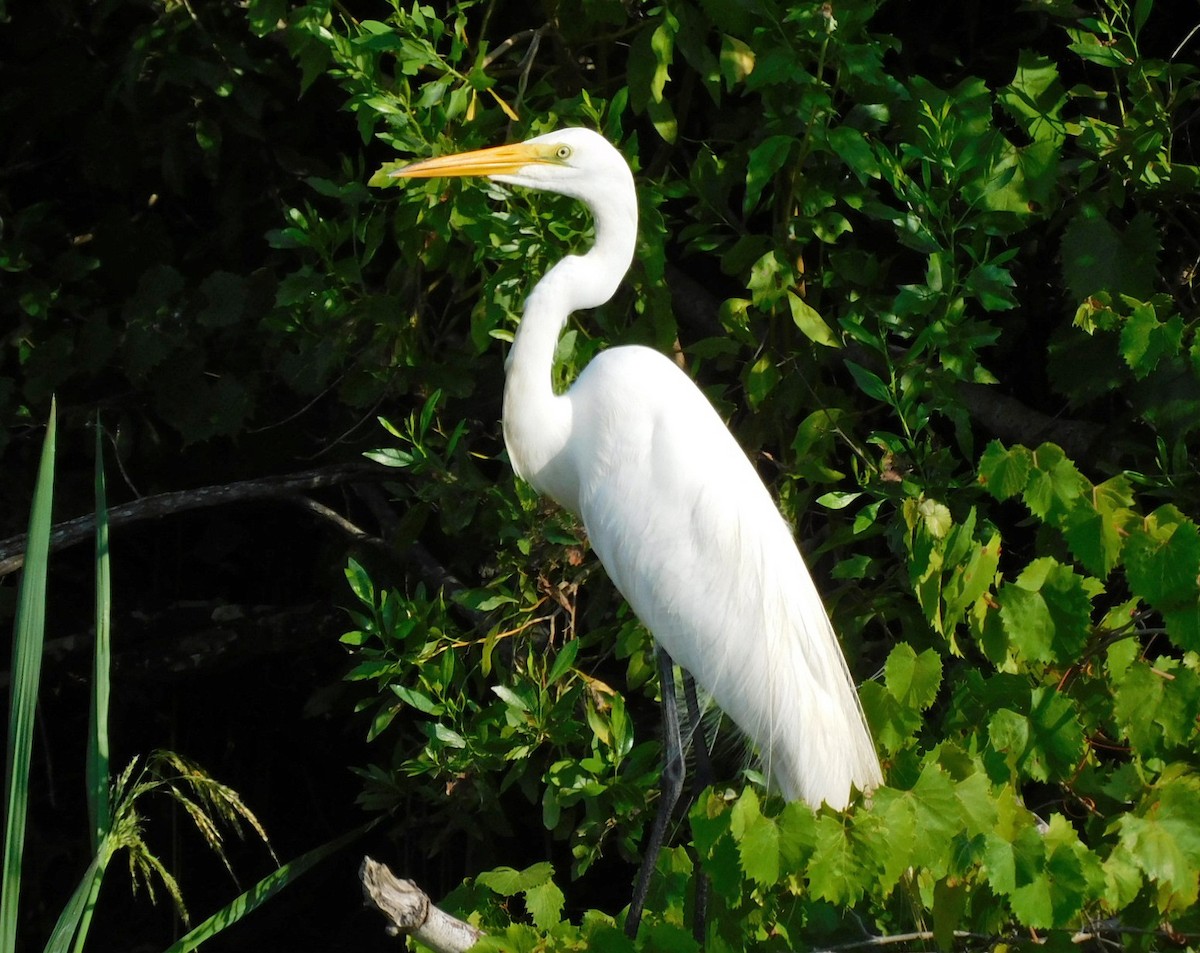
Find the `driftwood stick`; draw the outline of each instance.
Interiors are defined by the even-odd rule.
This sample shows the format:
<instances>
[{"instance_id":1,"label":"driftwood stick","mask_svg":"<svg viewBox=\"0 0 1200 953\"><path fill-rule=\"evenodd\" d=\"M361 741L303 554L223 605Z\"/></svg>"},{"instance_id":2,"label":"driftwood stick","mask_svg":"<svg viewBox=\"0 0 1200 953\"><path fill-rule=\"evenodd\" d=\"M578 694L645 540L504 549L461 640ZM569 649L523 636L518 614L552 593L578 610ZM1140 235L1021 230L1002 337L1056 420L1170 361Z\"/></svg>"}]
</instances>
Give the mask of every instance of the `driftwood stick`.
<instances>
[{"instance_id":1,"label":"driftwood stick","mask_svg":"<svg viewBox=\"0 0 1200 953\"><path fill-rule=\"evenodd\" d=\"M413 881L397 878L387 866L365 856L359 871L365 901L380 911L389 922L387 930L391 935L412 935L421 943L440 953L465 953L484 933L477 928L453 917L433 905L429 898Z\"/></svg>"}]
</instances>

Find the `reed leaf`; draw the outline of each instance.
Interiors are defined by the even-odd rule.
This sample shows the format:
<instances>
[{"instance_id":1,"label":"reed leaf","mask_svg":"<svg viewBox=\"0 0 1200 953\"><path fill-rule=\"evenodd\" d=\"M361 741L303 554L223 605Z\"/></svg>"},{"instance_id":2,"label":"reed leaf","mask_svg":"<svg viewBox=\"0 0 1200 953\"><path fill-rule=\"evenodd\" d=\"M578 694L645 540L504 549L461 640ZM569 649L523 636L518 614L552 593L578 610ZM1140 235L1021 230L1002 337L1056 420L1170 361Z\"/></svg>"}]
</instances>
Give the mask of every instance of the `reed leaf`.
<instances>
[{"instance_id":1,"label":"reed leaf","mask_svg":"<svg viewBox=\"0 0 1200 953\"><path fill-rule=\"evenodd\" d=\"M46 587L52 507L56 432L56 406L52 403L32 504L22 577L16 611L11 671L11 695L5 785L7 809L3 861L3 888L0 897L0 953L15 953L18 909L29 793L29 771L45 629Z\"/></svg>"}]
</instances>

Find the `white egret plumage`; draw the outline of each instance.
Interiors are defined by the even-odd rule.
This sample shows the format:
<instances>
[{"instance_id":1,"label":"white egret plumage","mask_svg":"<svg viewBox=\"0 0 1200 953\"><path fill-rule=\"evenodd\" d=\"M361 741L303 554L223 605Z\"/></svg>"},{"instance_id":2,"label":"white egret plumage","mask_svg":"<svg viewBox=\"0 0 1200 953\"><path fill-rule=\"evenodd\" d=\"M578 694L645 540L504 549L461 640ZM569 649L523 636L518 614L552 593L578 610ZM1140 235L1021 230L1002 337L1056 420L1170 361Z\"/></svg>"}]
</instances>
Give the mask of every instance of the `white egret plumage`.
<instances>
[{"instance_id":1,"label":"white egret plumage","mask_svg":"<svg viewBox=\"0 0 1200 953\"><path fill-rule=\"evenodd\" d=\"M618 346L597 354L565 393L555 394L551 372L558 339L572 311L600 306L613 295L632 261L637 233L637 204L632 174L622 155L601 136L586 129L568 128L517 144L421 161L394 172L397 177L486 176L504 183L560 193L584 202L594 217L595 242L587 253L563 257L531 290L509 355L503 405L503 429L512 465L519 476L582 519L591 546L621 593L664 651L685 669L753 742L768 776L785 798L844 808L854 788L868 791L881 781L880 767L847 666L823 604L788 527L750 462L707 399L681 369L664 355L641 346Z\"/></svg>"}]
</instances>

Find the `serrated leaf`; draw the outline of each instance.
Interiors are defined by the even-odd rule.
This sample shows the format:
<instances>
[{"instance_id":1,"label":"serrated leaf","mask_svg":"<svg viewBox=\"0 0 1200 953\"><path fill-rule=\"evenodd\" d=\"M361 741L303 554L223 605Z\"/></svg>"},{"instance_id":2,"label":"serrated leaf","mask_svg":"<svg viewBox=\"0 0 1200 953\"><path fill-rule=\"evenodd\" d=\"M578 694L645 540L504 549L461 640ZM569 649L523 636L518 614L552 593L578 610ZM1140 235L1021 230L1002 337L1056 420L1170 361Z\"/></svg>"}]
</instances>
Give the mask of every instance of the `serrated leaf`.
<instances>
[{"instance_id":1,"label":"serrated leaf","mask_svg":"<svg viewBox=\"0 0 1200 953\"><path fill-rule=\"evenodd\" d=\"M501 867L481 873L476 877L476 882L503 896L513 896L525 889L522 874L514 868L508 867Z\"/></svg>"},{"instance_id":2,"label":"serrated leaf","mask_svg":"<svg viewBox=\"0 0 1200 953\"><path fill-rule=\"evenodd\" d=\"M512 896L552 882L553 868L549 862L540 862L519 871L510 867L501 867L479 874L475 880L497 893L506 896Z\"/></svg>"},{"instance_id":3,"label":"serrated leaf","mask_svg":"<svg viewBox=\"0 0 1200 953\"><path fill-rule=\"evenodd\" d=\"M811 854L815 844L815 824L816 818L811 807L802 801L795 801L786 803L778 819L780 860L784 874L796 873L803 868Z\"/></svg>"},{"instance_id":4,"label":"serrated leaf","mask_svg":"<svg viewBox=\"0 0 1200 953\"><path fill-rule=\"evenodd\" d=\"M1108 222L1100 206L1084 204L1067 226L1062 239L1061 252L1064 279L1071 294L1079 302L1101 291L1121 293L1141 299L1149 298L1153 293L1157 276L1157 257L1161 244L1159 231L1149 213L1141 212L1121 231Z\"/></svg>"},{"instance_id":5,"label":"serrated leaf","mask_svg":"<svg viewBox=\"0 0 1200 953\"><path fill-rule=\"evenodd\" d=\"M1030 476L1024 494L1024 501L1034 515L1040 518L1055 521L1065 519L1081 498L1090 491L1090 484L1079 472L1072 461L1067 458L1061 448L1054 444L1046 443L1039 446L1033 453L1033 471Z\"/></svg>"},{"instance_id":6,"label":"serrated leaf","mask_svg":"<svg viewBox=\"0 0 1200 953\"><path fill-rule=\"evenodd\" d=\"M1120 336L1120 353L1137 380L1143 380L1155 369L1162 357L1177 355L1181 349L1184 328L1182 318L1176 315L1164 322L1159 320L1152 304L1139 301L1122 324Z\"/></svg>"},{"instance_id":7,"label":"serrated leaf","mask_svg":"<svg viewBox=\"0 0 1200 953\"><path fill-rule=\"evenodd\" d=\"M1181 912L1196 903L1200 886L1197 875L1200 864L1200 827L1195 823L1200 814L1200 794L1193 779L1166 781L1159 785L1136 815L1124 813L1118 821L1119 848L1158 888L1156 901L1162 913Z\"/></svg>"},{"instance_id":8,"label":"serrated leaf","mask_svg":"<svg viewBox=\"0 0 1200 953\"><path fill-rule=\"evenodd\" d=\"M1200 599L1200 533L1195 525L1169 503L1146 516L1141 525L1131 525L1125 546L1124 559L1128 580L1133 591L1158 609L1195 606Z\"/></svg>"},{"instance_id":9,"label":"serrated leaf","mask_svg":"<svg viewBox=\"0 0 1200 953\"><path fill-rule=\"evenodd\" d=\"M1172 747L1193 744L1196 734L1196 720L1200 715L1200 680L1193 670L1182 667L1175 659L1159 658L1152 664L1139 658L1113 672L1115 687L1113 705L1113 717L1136 752L1144 758L1165 757ZM1130 639L1127 646L1136 647L1136 642Z\"/></svg>"},{"instance_id":10,"label":"serrated leaf","mask_svg":"<svg viewBox=\"0 0 1200 953\"><path fill-rule=\"evenodd\" d=\"M979 481L993 497L1002 501L1025 491L1032 465L1032 456L1026 448L1018 446L1009 450L997 441L992 441L987 445L978 467Z\"/></svg>"},{"instance_id":11,"label":"serrated leaf","mask_svg":"<svg viewBox=\"0 0 1200 953\"><path fill-rule=\"evenodd\" d=\"M1011 839L997 833L987 836L984 857L984 868L993 889L1007 897L1014 913L1024 926L1039 929L1053 926L1053 913L1047 881L1044 872L1044 850L1041 835L1032 825L1019 828Z\"/></svg>"},{"instance_id":12,"label":"serrated leaf","mask_svg":"<svg viewBox=\"0 0 1200 953\"><path fill-rule=\"evenodd\" d=\"M1075 704L1071 698L1048 686L1038 686L1031 691L1030 729L1029 744L1021 765L1029 776L1037 780L1059 780L1071 778L1085 753L1084 733Z\"/></svg>"},{"instance_id":13,"label":"serrated leaf","mask_svg":"<svg viewBox=\"0 0 1200 953\"><path fill-rule=\"evenodd\" d=\"M774 819L760 815L746 823L740 837L737 840L741 865L745 873L760 886L769 887L777 883L780 876L780 840L778 828Z\"/></svg>"},{"instance_id":14,"label":"serrated leaf","mask_svg":"<svg viewBox=\"0 0 1200 953\"><path fill-rule=\"evenodd\" d=\"M1061 529L1073 554L1084 567L1103 580L1117 564L1130 526L1136 518L1130 507L1133 499L1128 477L1119 475L1093 487L1089 506L1085 505L1076 506L1066 516Z\"/></svg>"},{"instance_id":15,"label":"serrated leaf","mask_svg":"<svg viewBox=\"0 0 1200 953\"><path fill-rule=\"evenodd\" d=\"M809 890L812 896L839 906L851 905L859 900L871 878L863 858L855 849L850 830L843 819L820 815L815 822L815 849L807 871Z\"/></svg>"},{"instance_id":16,"label":"serrated leaf","mask_svg":"<svg viewBox=\"0 0 1200 953\"><path fill-rule=\"evenodd\" d=\"M730 814L730 832L738 846L738 858L747 876L764 886L770 886L779 881L779 830L772 817L763 816L756 793L749 786L738 799Z\"/></svg>"},{"instance_id":17,"label":"serrated leaf","mask_svg":"<svg viewBox=\"0 0 1200 953\"><path fill-rule=\"evenodd\" d=\"M938 763L929 763L923 769L912 788L906 792L884 787L875 792L872 814L883 814L886 837L875 843L874 851L885 853L878 861L897 878L909 866L922 867L938 877L945 873L950 862L952 841L961 828L959 802L950 779Z\"/></svg>"},{"instance_id":18,"label":"serrated leaf","mask_svg":"<svg viewBox=\"0 0 1200 953\"><path fill-rule=\"evenodd\" d=\"M545 883L528 888L524 894L526 908L538 930L545 932L550 930L560 922L564 901L564 894L551 880Z\"/></svg>"},{"instance_id":19,"label":"serrated leaf","mask_svg":"<svg viewBox=\"0 0 1200 953\"><path fill-rule=\"evenodd\" d=\"M1072 776L1085 751L1083 731L1076 708L1071 699L1049 687L1039 686L1031 690L1026 710L998 709L990 718L988 724L989 743L994 750L1003 754L1018 779L1026 777L1041 781L1056 780Z\"/></svg>"},{"instance_id":20,"label":"serrated leaf","mask_svg":"<svg viewBox=\"0 0 1200 953\"><path fill-rule=\"evenodd\" d=\"M942 670L941 659L933 649L926 649L918 655L908 643L901 643L892 650L885 664L885 683L888 691L905 706L914 710L923 710L933 703L940 683Z\"/></svg>"},{"instance_id":21,"label":"serrated leaf","mask_svg":"<svg viewBox=\"0 0 1200 953\"><path fill-rule=\"evenodd\" d=\"M1096 590L1096 585L1048 556L1032 561L1013 583L1005 583L995 594L1000 607L1000 617L1010 645L1022 657L1030 661L1047 662L1074 660L1086 642L1090 631L1091 596Z\"/></svg>"}]
</instances>

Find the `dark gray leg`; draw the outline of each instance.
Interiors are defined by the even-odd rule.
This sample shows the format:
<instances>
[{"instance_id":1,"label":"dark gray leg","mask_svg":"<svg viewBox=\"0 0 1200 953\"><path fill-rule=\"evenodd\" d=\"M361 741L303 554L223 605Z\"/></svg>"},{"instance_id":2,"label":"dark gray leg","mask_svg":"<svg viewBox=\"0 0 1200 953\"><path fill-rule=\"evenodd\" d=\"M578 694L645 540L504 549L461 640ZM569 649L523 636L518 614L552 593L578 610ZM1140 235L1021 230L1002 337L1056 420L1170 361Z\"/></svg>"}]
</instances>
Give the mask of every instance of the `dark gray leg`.
<instances>
[{"instance_id":1,"label":"dark gray leg","mask_svg":"<svg viewBox=\"0 0 1200 953\"><path fill-rule=\"evenodd\" d=\"M658 810L644 848L643 857L625 926L627 935L631 938L636 937L651 879L665 836L666 829L683 788L684 760L675 693L672 660L662 648L658 646L657 653L659 662L665 751Z\"/></svg>"},{"instance_id":2,"label":"dark gray leg","mask_svg":"<svg viewBox=\"0 0 1200 953\"><path fill-rule=\"evenodd\" d=\"M710 758L701 724L701 714L694 680L688 671L683 670L684 693L689 715L691 746L695 753L695 771L693 777L692 801L696 800L704 789L712 783L713 778ZM706 925L709 888L709 882L697 859L693 867L694 902L693 921L693 935L697 942L703 946Z\"/></svg>"}]
</instances>

